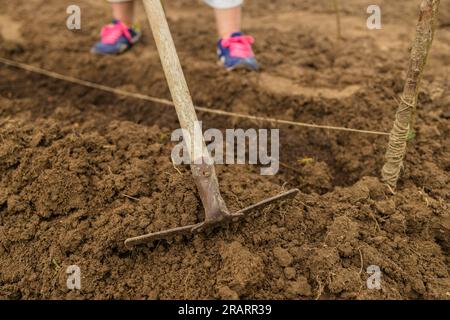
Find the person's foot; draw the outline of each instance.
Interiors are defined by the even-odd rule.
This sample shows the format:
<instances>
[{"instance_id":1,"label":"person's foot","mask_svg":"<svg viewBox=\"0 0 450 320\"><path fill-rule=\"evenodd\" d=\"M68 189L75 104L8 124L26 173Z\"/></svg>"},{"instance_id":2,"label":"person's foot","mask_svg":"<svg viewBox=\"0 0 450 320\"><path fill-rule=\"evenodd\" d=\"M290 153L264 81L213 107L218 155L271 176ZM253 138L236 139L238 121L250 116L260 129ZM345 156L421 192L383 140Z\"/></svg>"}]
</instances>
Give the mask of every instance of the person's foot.
<instances>
[{"instance_id":1,"label":"person's foot","mask_svg":"<svg viewBox=\"0 0 450 320\"><path fill-rule=\"evenodd\" d=\"M220 39L217 45L217 53L219 58L219 62L227 69L230 70L238 68L246 68L252 70L257 70L259 67L252 49L252 45L254 41L253 37L245 35L240 32L237 32L232 34L229 38Z\"/></svg>"},{"instance_id":2,"label":"person's foot","mask_svg":"<svg viewBox=\"0 0 450 320\"><path fill-rule=\"evenodd\" d=\"M124 52L129 49L140 39L141 33L135 28L130 28L120 21L114 20L112 23L102 28L101 33L101 41L98 42L92 47L91 52L95 54L101 54L106 55L119 54Z\"/></svg>"}]
</instances>

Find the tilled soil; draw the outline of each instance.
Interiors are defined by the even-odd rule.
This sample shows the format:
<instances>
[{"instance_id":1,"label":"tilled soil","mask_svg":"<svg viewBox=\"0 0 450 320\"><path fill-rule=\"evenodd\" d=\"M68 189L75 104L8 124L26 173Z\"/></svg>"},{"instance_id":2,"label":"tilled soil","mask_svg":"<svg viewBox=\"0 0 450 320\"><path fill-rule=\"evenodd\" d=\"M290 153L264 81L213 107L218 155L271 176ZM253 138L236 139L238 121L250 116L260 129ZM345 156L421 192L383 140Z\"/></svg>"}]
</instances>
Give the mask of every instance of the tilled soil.
<instances>
[{"instance_id":1,"label":"tilled soil","mask_svg":"<svg viewBox=\"0 0 450 320\"><path fill-rule=\"evenodd\" d=\"M273 206L230 228L129 250L124 247L124 238L201 221L203 211L188 167L171 165L171 132L178 127L174 109L156 104L117 96L4 66L0 67L0 299L203 299L208 298L237 299L450 299L449 248L450 93L448 86L450 55L449 3L443 0L439 25L419 97L416 139L410 143L397 193L392 196L378 178L388 137L280 125L281 157L282 166L277 176L260 176L258 167L237 165L217 166L221 189L230 209L236 210L293 187L302 190L293 201ZM328 1L246 1L244 29L256 37L255 51L263 67L260 73L226 72L215 65L214 22L210 10L195 0L166 2L168 18L195 104L236 112L304 122L389 132L402 86L417 15L417 4L413 1L381 2L384 26L382 31L367 31L365 3L359 0L346 1L342 11L343 39L336 47L335 18ZM118 57L97 57L89 54L89 48L96 39L99 27L108 20L106 3L79 0L83 12L82 31L70 32L65 27L67 1L20 1L13 3L0 0L0 56L125 90L170 98L156 50L142 11L138 15L145 37L132 51ZM206 128L279 128L275 125L198 113ZM81 270L81 290L71 291L66 287L66 267L77 264ZM369 266L381 268L381 289L368 289Z\"/></svg>"}]
</instances>

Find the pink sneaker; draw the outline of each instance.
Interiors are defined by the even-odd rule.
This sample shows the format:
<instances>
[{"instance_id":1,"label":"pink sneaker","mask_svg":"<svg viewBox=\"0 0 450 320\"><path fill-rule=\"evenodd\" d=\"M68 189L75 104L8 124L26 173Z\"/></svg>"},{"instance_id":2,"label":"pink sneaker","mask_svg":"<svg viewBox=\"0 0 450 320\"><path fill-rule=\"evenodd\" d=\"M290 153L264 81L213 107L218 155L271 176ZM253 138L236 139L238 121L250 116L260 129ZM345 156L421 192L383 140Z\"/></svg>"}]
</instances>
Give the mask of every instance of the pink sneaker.
<instances>
[{"instance_id":1,"label":"pink sneaker","mask_svg":"<svg viewBox=\"0 0 450 320\"><path fill-rule=\"evenodd\" d=\"M132 28L128 28L125 24L115 19L112 23L102 28L101 33L101 41L96 43L91 49L91 53L107 55L114 54L119 54L124 52L129 49L140 39L141 33L137 30Z\"/></svg>"},{"instance_id":2,"label":"pink sneaker","mask_svg":"<svg viewBox=\"0 0 450 320\"><path fill-rule=\"evenodd\" d=\"M236 32L231 35L231 37L224 39L220 39L217 46L217 52L219 59L220 63L225 66L226 69L231 70L237 68L245 68L253 70L258 70L259 67L252 49L252 45L254 41L253 37L245 35L240 32Z\"/></svg>"}]
</instances>

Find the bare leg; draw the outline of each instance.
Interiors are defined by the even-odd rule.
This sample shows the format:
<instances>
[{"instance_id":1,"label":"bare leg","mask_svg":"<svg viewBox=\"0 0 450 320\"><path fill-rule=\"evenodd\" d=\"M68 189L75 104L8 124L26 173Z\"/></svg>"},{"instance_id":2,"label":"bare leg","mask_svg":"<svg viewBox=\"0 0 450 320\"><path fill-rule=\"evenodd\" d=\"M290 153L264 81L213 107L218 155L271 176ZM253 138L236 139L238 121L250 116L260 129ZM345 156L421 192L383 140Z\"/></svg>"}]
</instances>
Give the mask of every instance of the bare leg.
<instances>
[{"instance_id":1,"label":"bare leg","mask_svg":"<svg viewBox=\"0 0 450 320\"><path fill-rule=\"evenodd\" d=\"M225 9L214 9L219 37L222 38L226 38L230 37L232 33L239 32L241 31L241 6Z\"/></svg>"},{"instance_id":2,"label":"bare leg","mask_svg":"<svg viewBox=\"0 0 450 320\"><path fill-rule=\"evenodd\" d=\"M119 20L129 27L133 25L134 17L134 1L126 1L128 2L111 3L112 12L113 16L114 19Z\"/></svg>"}]
</instances>

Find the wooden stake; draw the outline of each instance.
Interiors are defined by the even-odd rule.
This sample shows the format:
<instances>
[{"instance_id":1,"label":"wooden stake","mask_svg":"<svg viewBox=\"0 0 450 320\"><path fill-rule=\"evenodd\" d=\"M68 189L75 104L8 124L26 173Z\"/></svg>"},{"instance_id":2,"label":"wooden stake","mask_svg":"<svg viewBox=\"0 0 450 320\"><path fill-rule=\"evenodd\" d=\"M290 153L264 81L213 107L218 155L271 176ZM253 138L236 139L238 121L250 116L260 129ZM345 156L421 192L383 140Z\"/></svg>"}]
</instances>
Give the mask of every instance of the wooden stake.
<instances>
[{"instance_id":1,"label":"wooden stake","mask_svg":"<svg viewBox=\"0 0 450 320\"><path fill-rule=\"evenodd\" d=\"M341 38L342 40L341 27L341 23L340 8L340 4L339 0L334 0L334 7L336 14L336 21L337 39L337 46L339 49Z\"/></svg>"},{"instance_id":2,"label":"wooden stake","mask_svg":"<svg viewBox=\"0 0 450 320\"><path fill-rule=\"evenodd\" d=\"M434 36L440 0L423 0L420 9L420 15L412 48L406 80L402 96L400 100L393 128L391 132L387 151L385 157L386 162L382 170L382 179L393 191L396 187L403 165L403 161L406 151L407 141L414 129L413 127L418 94L424 69Z\"/></svg>"}]
</instances>

